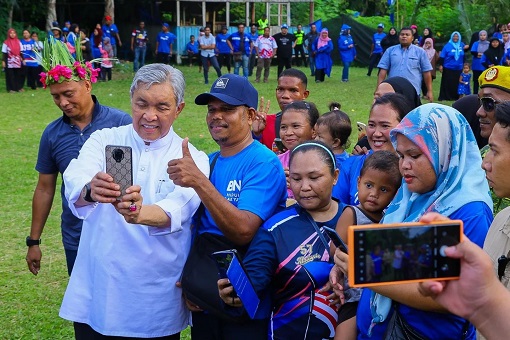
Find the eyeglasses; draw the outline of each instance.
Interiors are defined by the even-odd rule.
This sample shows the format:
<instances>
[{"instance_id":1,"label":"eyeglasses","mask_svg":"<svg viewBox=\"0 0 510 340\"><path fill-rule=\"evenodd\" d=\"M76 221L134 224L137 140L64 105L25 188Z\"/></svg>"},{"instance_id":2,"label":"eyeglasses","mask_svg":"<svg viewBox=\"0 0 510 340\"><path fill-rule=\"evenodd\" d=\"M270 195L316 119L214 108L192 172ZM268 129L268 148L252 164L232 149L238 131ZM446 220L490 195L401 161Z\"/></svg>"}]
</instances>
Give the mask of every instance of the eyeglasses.
<instances>
[{"instance_id":1,"label":"eyeglasses","mask_svg":"<svg viewBox=\"0 0 510 340\"><path fill-rule=\"evenodd\" d=\"M480 100L481 105L486 112L491 112L495 110L496 108L496 104L498 104L502 102L498 101L491 97L481 97Z\"/></svg>"}]
</instances>

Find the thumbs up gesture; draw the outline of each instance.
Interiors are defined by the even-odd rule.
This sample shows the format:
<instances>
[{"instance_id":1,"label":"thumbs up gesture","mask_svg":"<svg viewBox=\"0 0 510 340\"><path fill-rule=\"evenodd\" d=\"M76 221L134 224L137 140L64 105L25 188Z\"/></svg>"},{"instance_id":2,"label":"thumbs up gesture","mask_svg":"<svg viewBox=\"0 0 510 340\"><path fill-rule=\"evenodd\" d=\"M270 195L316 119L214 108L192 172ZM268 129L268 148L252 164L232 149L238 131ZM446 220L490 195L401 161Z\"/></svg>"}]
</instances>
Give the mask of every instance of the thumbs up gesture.
<instances>
[{"instance_id":1,"label":"thumbs up gesture","mask_svg":"<svg viewBox=\"0 0 510 340\"><path fill-rule=\"evenodd\" d=\"M169 178L177 185L184 187L193 187L197 184L197 180L200 176L204 175L196 165L191 155L188 144L189 142L188 138L185 138L182 143L182 158L178 159L174 159L168 162L167 173L169 174Z\"/></svg>"}]
</instances>

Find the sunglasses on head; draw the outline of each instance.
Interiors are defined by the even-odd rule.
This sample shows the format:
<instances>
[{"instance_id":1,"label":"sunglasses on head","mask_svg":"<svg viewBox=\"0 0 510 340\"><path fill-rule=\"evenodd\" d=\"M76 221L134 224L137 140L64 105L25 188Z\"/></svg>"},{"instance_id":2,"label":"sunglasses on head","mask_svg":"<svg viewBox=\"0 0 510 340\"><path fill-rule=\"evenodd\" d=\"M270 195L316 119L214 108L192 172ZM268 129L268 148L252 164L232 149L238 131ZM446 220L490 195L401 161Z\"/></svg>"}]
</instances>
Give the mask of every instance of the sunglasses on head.
<instances>
[{"instance_id":1,"label":"sunglasses on head","mask_svg":"<svg viewBox=\"0 0 510 340\"><path fill-rule=\"evenodd\" d=\"M481 97L480 100L481 105L486 112L490 112L495 110L496 108L496 104L498 104L502 102L498 101L491 97Z\"/></svg>"}]
</instances>

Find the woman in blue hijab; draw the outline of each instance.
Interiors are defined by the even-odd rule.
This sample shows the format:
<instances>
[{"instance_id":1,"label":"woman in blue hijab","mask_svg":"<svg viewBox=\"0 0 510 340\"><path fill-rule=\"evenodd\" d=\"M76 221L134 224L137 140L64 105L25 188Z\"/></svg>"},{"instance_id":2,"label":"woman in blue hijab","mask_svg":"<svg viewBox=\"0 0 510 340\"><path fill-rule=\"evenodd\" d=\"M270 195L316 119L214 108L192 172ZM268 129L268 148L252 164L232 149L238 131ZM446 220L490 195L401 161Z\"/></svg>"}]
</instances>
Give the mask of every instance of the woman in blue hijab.
<instances>
[{"instance_id":1,"label":"woman in blue hijab","mask_svg":"<svg viewBox=\"0 0 510 340\"><path fill-rule=\"evenodd\" d=\"M461 34L456 31L451 34L449 42L442 49L438 63L439 67L439 70L442 74L439 98L437 99L441 101L445 100L450 101L458 100L459 96L457 92L460 75L462 71L464 62L464 45L461 40Z\"/></svg>"},{"instance_id":2,"label":"woman in blue hijab","mask_svg":"<svg viewBox=\"0 0 510 340\"><path fill-rule=\"evenodd\" d=\"M481 168L481 159L474 136L466 120L457 110L444 105L431 103L423 105L408 113L390 134L391 140L400 158L399 168L403 178L402 186L389 206L381 223L417 222L426 212L436 212L453 219L461 219L464 223L464 233L477 245L482 246L492 219L492 202L484 172ZM476 333L473 326L463 319L447 312L430 299L420 296L416 283L406 283L398 285L374 287L363 291L357 312L358 339L382 339L388 328L388 322L395 308L411 328L425 339L476 339ZM335 256L335 264L344 271L349 256L336 251Z\"/></svg>"}]
</instances>

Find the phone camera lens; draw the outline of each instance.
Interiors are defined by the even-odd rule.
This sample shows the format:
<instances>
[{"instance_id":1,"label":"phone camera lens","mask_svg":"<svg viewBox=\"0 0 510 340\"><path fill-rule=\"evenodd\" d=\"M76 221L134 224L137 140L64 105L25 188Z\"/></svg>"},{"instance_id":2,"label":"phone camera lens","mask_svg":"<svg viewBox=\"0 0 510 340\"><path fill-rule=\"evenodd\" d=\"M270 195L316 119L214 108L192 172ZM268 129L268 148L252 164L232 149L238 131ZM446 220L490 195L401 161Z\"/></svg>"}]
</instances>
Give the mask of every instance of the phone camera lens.
<instances>
[{"instance_id":1,"label":"phone camera lens","mask_svg":"<svg viewBox=\"0 0 510 340\"><path fill-rule=\"evenodd\" d=\"M121 149L117 148L113 150L112 155L114 160L118 163L120 163L124 157L124 151Z\"/></svg>"}]
</instances>

